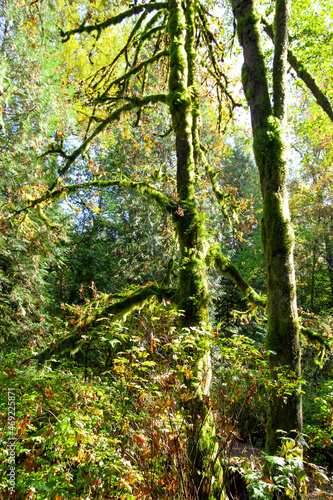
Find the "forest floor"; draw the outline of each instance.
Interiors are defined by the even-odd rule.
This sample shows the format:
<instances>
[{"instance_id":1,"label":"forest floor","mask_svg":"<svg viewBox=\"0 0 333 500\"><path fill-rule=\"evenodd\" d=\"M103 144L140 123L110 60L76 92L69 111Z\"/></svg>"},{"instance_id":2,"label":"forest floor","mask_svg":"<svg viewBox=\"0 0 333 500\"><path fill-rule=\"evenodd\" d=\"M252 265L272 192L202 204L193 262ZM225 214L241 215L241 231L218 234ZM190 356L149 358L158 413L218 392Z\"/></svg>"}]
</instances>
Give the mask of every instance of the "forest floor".
<instances>
[{"instance_id":1,"label":"forest floor","mask_svg":"<svg viewBox=\"0 0 333 500\"><path fill-rule=\"evenodd\" d=\"M309 479L307 486L306 500L333 500L333 475L331 474L328 481L320 478L319 474L314 474L315 470L308 466L307 474ZM239 442L234 443L228 453L229 463L236 466L246 462L259 469L259 464L263 465L264 459L262 455L262 450L258 448L244 444L238 441Z\"/></svg>"}]
</instances>

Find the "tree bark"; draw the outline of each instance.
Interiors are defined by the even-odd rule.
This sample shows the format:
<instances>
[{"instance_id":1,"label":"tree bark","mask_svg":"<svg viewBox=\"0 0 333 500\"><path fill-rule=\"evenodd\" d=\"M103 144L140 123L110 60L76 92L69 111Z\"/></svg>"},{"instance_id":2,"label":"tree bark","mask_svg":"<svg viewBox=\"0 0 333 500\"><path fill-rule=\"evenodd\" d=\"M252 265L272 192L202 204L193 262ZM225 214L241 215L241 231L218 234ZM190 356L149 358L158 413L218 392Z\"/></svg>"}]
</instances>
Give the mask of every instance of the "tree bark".
<instances>
[{"instance_id":1,"label":"tree bark","mask_svg":"<svg viewBox=\"0 0 333 500\"><path fill-rule=\"evenodd\" d=\"M333 251L331 237L328 233L325 236L325 248L326 252L325 259L327 263L331 292L331 307L333 304Z\"/></svg>"},{"instance_id":2,"label":"tree bark","mask_svg":"<svg viewBox=\"0 0 333 500\"><path fill-rule=\"evenodd\" d=\"M232 0L232 6L237 25L238 37L243 50L244 60L242 79L245 94L250 107L253 136L253 145L256 162L259 170L263 203L263 216L261 224L262 242L266 258L267 274L267 314L268 320L266 342L271 376L267 427L266 434L266 452L271 455L276 453L281 443L281 436L278 431L285 431L287 435L294 437L302 431L302 406L300 386L300 351L299 328L297 316L296 293L293 259L294 235L290 221L286 183L287 173L287 164L285 156L286 143L283 134L285 114L285 85L287 46L287 31L289 7L289 1L277 1L275 20L275 50L273 66L273 107L270 101L267 72L261 45L259 27L260 17L255 0ZM284 392L278 376L283 371L283 378L294 384L292 393Z\"/></svg>"},{"instance_id":3,"label":"tree bark","mask_svg":"<svg viewBox=\"0 0 333 500\"><path fill-rule=\"evenodd\" d=\"M177 231L181 255L181 260L177 300L179 310L183 311L182 328L205 328L209 322L205 256L206 240L204 226L199 214L195 192L195 160L196 154L198 105L194 90L196 68L195 63L194 34L194 2L189 0L184 9L181 0L169 0L170 17L168 27L170 42L169 104L173 127L176 137L177 169L177 192L179 200L177 223ZM216 438L214 419L209 404L211 373L210 349L208 344L203 343L201 347L190 352L194 360L190 377L185 380L189 395L184 405L189 427L188 441L189 483L193 498L199 500L209 500L225 498L222 488L223 483L222 469L217 459L218 445Z\"/></svg>"}]
</instances>

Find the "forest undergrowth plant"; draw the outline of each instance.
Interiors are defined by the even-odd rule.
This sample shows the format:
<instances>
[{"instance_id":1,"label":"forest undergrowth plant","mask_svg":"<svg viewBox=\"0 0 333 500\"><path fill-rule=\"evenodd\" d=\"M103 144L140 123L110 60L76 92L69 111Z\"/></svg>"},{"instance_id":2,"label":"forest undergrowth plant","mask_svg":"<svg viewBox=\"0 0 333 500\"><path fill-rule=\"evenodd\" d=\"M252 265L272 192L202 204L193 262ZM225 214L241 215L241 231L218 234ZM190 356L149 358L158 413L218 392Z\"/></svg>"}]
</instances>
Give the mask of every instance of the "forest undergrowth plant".
<instances>
[{"instance_id":1,"label":"forest undergrowth plant","mask_svg":"<svg viewBox=\"0 0 333 500\"><path fill-rule=\"evenodd\" d=\"M245 481L248 494L250 499L267 500L297 499L304 498L308 491L310 482L316 481L317 488L311 487L316 490L316 494L324 498L331 498L330 493L320 488L321 483L329 484L329 479L324 468L317 466L302 459L302 450L295 441L289 438L282 438L283 443L277 455L273 456L262 453L262 457L243 457L234 459L229 468L232 472L236 472L242 476Z\"/></svg>"},{"instance_id":2,"label":"forest undergrowth plant","mask_svg":"<svg viewBox=\"0 0 333 500\"><path fill-rule=\"evenodd\" d=\"M107 315L96 325L93 320L95 309L103 306L103 297L96 292L96 301L87 301L80 305L63 307L64 316L54 337L49 339L56 354L47 361L36 356L41 369L36 371L31 361L13 355L5 357L1 377L4 386L14 386L21 407L17 414L17 432L20 439L17 445L17 471L20 476L17 487L23 495L38 499L79 498L84 495L94 498L122 498L127 500L156 498L163 499L192 499L188 476L189 460L186 443L189 430L188 408L192 403L192 394L187 385L189 380L195 383L196 375L193 371L193 360L213 337L212 332L195 328L180 328L178 323L179 313L170 306L154 304L124 320L108 321ZM74 331L71 348L61 354L57 352L57 342L70 331ZM7 469L4 453L1 480L2 488L6 488ZM0 404L4 424L7 416L5 398ZM1 437L5 444L7 437L6 432Z\"/></svg>"},{"instance_id":3,"label":"forest undergrowth plant","mask_svg":"<svg viewBox=\"0 0 333 500\"><path fill-rule=\"evenodd\" d=\"M216 369L213 381L213 400L219 431L224 441L223 445L230 455L232 451L232 444L238 439L261 448L264 444L265 432L265 417L266 413L265 388L268 366L263 349L246 336L234 334L232 338L225 338L217 334L213 352Z\"/></svg>"}]
</instances>

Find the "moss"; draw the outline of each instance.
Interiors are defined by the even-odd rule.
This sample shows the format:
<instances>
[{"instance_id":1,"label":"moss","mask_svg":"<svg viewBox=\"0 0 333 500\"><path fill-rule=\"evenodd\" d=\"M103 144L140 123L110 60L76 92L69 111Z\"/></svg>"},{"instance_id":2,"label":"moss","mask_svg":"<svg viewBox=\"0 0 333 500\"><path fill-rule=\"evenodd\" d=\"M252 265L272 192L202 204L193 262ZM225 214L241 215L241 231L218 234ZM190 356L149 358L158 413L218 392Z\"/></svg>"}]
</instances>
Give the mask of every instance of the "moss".
<instances>
[{"instance_id":1,"label":"moss","mask_svg":"<svg viewBox=\"0 0 333 500\"><path fill-rule=\"evenodd\" d=\"M211 360L209 352L206 349L201 355L196 366L197 370L195 374L191 379L186 381L187 386L193 397L187 401L186 406L187 419L192 431L189 435L189 448L193 453L188 457L192 481L196 486L195 498L202 500L223 500L227 498L222 488L223 482L223 470L217 458L218 450L218 443L212 411L209 404L209 396L211 373ZM193 422L197 422L200 424L195 426Z\"/></svg>"},{"instance_id":2,"label":"moss","mask_svg":"<svg viewBox=\"0 0 333 500\"><path fill-rule=\"evenodd\" d=\"M117 301L111 304L112 296L104 295L101 302L96 300L97 308L84 319L85 327L85 334L90 331L87 328L96 326L96 321L106 315L111 315L111 321L118 319L122 319L136 310L142 308L148 301L154 297L161 299L173 300L175 296L175 290L171 289L165 289L156 285L150 285L142 288L125 299ZM48 347L43 351L31 359L38 359L39 364L43 364L54 355L69 351L74 353L78 343L81 339L81 332L69 335ZM79 323L76 328L80 327Z\"/></svg>"},{"instance_id":3,"label":"moss","mask_svg":"<svg viewBox=\"0 0 333 500\"><path fill-rule=\"evenodd\" d=\"M271 259L280 254L289 254L292 252L294 244L294 232L285 207L285 202L283 194L274 192L272 189L266 191L264 198L264 213L262 221L262 231L263 229L262 240L265 252L267 258Z\"/></svg>"},{"instance_id":4,"label":"moss","mask_svg":"<svg viewBox=\"0 0 333 500\"><path fill-rule=\"evenodd\" d=\"M219 250L215 247L211 247L208 251L206 255L206 262L209 268L214 266L225 276L229 276L234 282L241 292L244 298L246 298L252 305L256 306L265 307L266 305L266 297L258 294L253 289L243 278L237 267L227 258L221 254Z\"/></svg>"}]
</instances>

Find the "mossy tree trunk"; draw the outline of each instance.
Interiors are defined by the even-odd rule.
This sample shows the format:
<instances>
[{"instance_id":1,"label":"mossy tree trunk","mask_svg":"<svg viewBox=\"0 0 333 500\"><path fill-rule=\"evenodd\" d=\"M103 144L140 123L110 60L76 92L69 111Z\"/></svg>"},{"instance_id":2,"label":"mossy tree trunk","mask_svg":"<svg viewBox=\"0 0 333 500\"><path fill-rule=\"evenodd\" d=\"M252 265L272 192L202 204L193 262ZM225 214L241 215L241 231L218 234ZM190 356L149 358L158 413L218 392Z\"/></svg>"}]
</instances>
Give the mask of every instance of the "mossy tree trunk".
<instances>
[{"instance_id":1,"label":"mossy tree trunk","mask_svg":"<svg viewBox=\"0 0 333 500\"><path fill-rule=\"evenodd\" d=\"M260 18L257 0L232 0L232 6L237 25L238 37L243 50L244 60L242 78L245 95L250 106L255 159L259 170L263 203L263 216L261 224L262 241L267 263L267 313L268 321L266 341L271 375L271 385L266 440L266 451L270 454L276 454L281 441L278 430L285 431L288 436L294 436L302 431L302 406L300 386L300 351L299 328L297 316L296 293L293 259L294 233L290 222L286 181L287 177L286 146L283 131L285 125L286 69L288 21L290 5L289 0L280 0L276 2L275 20L273 75L273 106L270 100L267 71L261 45L259 28ZM290 383L287 391L281 386L279 374L284 371L282 379Z\"/></svg>"},{"instance_id":2,"label":"mossy tree trunk","mask_svg":"<svg viewBox=\"0 0 333 500\"><path fill-rule=\"evenodd\" d=\"M195 79L196 67L194 41L194 1L188 0L185 8L180 0L169 0L170 15L168 29L170 40L169 106L176 139L177 167L177 192L179 200L177 227L181 258L177 298L178 308L183 312L182 327L206 327L209 319L208 310L208 292L206 280L206 241L204 224L199 214L195 190L196 172L196 163L198 143L197 135L198 107L195 88ZM214 420L209 404L209 397L211 374L211 366L209 346L191 353L195 360L189 379L186 381L190 396L185 404L189 425L188 448L189 484L194 498L199 500L218 499L223 498L222 487L222 469L216 457L217 449Z\"/></svg>"}]
</instances>

